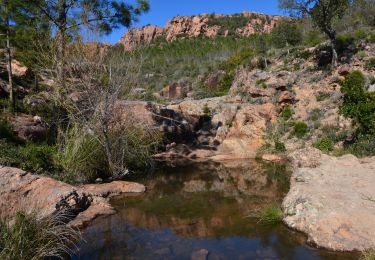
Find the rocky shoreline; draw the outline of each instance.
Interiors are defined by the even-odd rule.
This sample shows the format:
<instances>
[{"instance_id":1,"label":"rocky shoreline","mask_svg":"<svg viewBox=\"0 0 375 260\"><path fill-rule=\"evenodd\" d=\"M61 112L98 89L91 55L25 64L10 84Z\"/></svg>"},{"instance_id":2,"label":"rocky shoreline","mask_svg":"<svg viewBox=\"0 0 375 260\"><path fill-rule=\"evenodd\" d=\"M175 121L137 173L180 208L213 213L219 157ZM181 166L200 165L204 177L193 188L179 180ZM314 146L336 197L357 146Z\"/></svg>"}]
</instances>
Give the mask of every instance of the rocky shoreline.
<instances>
[{"instance_id":1,"label":"rocky shoreline","mask_svg":"<svg viewBox=\"0 0 375 260\"><path fill-rule=\"evenodd\" d=\"M318 149L308 148L291 153L289 157L295 168L291 180L290 191L284 199L282 206L285 215L284 222L289 227L307 234L308 242L318 247L336 251L364 251L375 247L375 190L373 186L375 179L375 158L359 159L352 155L346 155L338 158L322 154Z\"/></svg>"},{"instance_id":2,"label":"rocky shoreline","mask_svg":"<svg viewBox=\"0 0 375 260\"><path fill-rule=\"evenodd\" d=\"M6 167L0 166L0 218L13 218L17 212L22 211L26 213L33 214L40 218L49 216L59 211L65 212L73 218L68 225L81 228L87 225L98 216L114 214L116 212L109 203L109 198L125 193L143 193L146 189L144 185L132 182L116 181L111 183L74 186L53 179L48 177L38 176L16 168Z\"/></svg>"}]
</instances>

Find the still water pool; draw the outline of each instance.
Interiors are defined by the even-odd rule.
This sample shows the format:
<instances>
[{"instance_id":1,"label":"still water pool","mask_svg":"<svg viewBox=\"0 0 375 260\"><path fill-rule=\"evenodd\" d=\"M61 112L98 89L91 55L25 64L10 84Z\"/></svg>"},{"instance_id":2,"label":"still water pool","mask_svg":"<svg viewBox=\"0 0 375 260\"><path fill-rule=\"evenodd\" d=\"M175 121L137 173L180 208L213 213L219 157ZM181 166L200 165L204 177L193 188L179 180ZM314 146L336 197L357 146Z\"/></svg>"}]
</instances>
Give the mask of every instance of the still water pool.
<instances>
[{"instance_id":1,"label":"still water pool","mask_svg":"<svg viewBox=\"0 0 375 260\"><path fill-rule=\"evenodd\" d=\"M358 255L345 253L335 253L314 248L307 244L305 236L289 229L282 224L270 225L261 224L255 216L259 209L274 204L280 204L288 189L290 173L285 165L266 164L248 160L246 161L232 161L223 163L203 162L186 162L175 165L170 163L160 165L155 173L137 181L144 183L147 187L147 193L140 195L127 195L115 198L111 202L118 212L113 216L97 219L83 232L85 243L80 244L80 250L73 259L195 259L334 259L342 260L358 259Z\"/></svg>"}]
</instances>

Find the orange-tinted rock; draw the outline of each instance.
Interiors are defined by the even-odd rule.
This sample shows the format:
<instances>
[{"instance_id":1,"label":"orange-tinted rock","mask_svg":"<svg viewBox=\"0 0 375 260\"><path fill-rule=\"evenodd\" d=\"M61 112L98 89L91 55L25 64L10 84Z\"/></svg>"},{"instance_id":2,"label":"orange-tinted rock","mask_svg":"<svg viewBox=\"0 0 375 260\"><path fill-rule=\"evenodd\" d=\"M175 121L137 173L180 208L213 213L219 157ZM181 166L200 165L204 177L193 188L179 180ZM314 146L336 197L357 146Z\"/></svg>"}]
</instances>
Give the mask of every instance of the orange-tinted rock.
<instances>
[{"instance_id":1,"label":"orange-tinted rock","mask_svg":"<svg viewBox=\"0 0 375 260\"><path fill-rule=\"evenodd\" d=\"M33 116L24 114L22 115L16 116L11 118L11 124L13 127L16 134L21 138L25 140L41 141L45 139L49 131L48 126L39 120L34 120Z\"/></svg>"},{"instance_id":2,"label":"orange-tinted rock","mask_svg":"<svg viewBox=\"0 0 375 260\"><path fill-rule=\"evenodd\" d=\"M141 45L149 43L156 38L163 35L164 29L161 27L155 26L149 25L151 26L146 26L140 29L129 29L125 35L120 39L119 43L123 45L125 49L129 51L133 50L137 47L141 46Z\"/></svg>"}]
</instances>

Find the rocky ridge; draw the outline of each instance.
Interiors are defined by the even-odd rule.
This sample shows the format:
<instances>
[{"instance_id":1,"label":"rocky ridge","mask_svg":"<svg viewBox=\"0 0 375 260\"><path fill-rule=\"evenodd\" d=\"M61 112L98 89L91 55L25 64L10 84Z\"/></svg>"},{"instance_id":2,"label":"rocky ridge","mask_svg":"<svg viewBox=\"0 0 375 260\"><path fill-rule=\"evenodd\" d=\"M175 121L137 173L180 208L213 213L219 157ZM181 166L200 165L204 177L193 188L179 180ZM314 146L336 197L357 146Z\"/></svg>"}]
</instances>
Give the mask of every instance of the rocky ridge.
<instances>
[{"instance_id":1,"label":"rocky ridge","mask_svg":"<svg viewBox=\"0 0 375 260\"><path fill-rule=\"evenodd\" d=\"M144 44L149 44L155 39L159 37L165 38L169 42L182 37L197 37L201 36L210 37L214 37L220 35L226 36L230 34L247 37L257 33L270 33L280 20L287 18L280 16L273 16L250 12L245 12L235 15L205 14L194 16L178 16L168 21L164 27L149 25L139 29L129 29L124 36L120 39L119 44L123 45L125 49L131 51ZM240 19L243 21L237 25L234 25L235 28L226 28L219 23L213 21L221 19Z\"/></svg>"}]
</instances>

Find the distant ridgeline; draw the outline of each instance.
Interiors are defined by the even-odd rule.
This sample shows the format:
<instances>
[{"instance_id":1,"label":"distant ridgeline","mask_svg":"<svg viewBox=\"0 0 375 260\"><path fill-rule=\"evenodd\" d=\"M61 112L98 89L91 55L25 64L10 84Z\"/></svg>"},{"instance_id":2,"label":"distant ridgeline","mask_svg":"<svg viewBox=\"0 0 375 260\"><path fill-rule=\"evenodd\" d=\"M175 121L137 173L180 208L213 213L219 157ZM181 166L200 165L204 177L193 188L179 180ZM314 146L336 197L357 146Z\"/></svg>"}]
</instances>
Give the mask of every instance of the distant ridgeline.
<instances>
[{"instance_id":1,"label":"distant ridgeline","mask_svg":"<svg viewBox=\"0 0 375 260\"><path fill-rule=\"evenodd\" d=\"M119 43L123 45L127 51L133 50L138 47L150 43L157 38L163 38L167 41L170 42L176 39L185 37L187 38L203 36L211 38L217 36L232 36L236 35L245 37L259 33L270 33L281 20L287 19L291 19L291 18L280 16L273 16L250 12L242 12L244 13L231 15L211 14L204 14L196 16L178 16L168 21L165 27L149 25L139 29L129 29L124 36L120 39Z\"/></svg>"}]
</instances>

